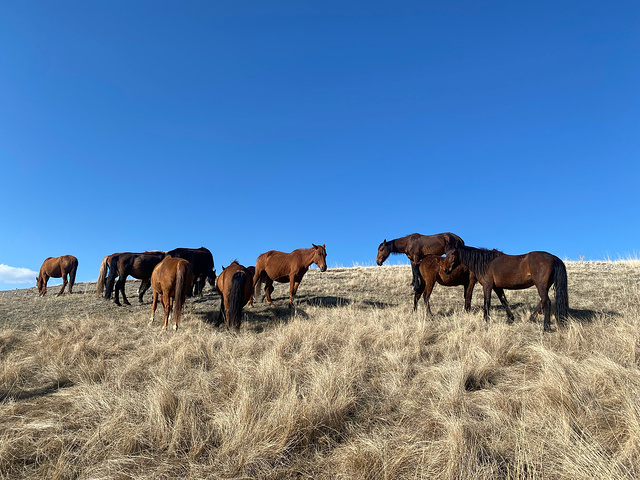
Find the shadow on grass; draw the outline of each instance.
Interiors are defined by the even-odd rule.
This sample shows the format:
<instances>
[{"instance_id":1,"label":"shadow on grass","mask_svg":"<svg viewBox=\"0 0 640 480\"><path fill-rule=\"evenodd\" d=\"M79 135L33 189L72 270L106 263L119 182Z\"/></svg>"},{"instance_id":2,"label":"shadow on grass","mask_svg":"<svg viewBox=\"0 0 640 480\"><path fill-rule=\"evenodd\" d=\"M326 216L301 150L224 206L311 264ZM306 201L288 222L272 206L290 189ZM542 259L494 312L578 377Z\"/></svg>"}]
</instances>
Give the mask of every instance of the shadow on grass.
<instances>
[{"instance_id":1,"label":"shadow on grass","mask_svg":"<svg viewBox=\"0 0 640 480\"><path fill-rule=\"evenodd\" d=\"M0 391L0 402L8 399L17 400L22 400L45 396L57 392L59 389L71 387L75 384L71 380L65 379L47 386L33 389L13 391L12 390L6 391Z\"/></svg>"}]
</instances>

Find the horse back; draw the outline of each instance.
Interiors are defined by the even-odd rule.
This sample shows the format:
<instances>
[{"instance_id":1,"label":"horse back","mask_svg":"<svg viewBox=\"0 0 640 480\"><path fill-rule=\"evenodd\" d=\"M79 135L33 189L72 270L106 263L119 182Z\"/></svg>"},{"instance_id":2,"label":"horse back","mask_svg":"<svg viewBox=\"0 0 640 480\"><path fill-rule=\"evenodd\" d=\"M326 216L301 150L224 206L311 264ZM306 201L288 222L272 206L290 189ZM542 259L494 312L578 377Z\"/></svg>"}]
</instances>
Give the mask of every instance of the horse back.
<instances>
[{"instance_id":1,"label":"horse back","mask_svg":"<svg viewBox=\"0 0 640 480\"><path fill-rule=\"evenodd\" d=\"M273 250L261 254L256 261L256 270L261 272L265 271L270 278L276 281L283 282L289 282L289 275L303 275L309 269L304 263L302 256L302 249L297 249L290 253Z\"/></svg>"}]
</instances>

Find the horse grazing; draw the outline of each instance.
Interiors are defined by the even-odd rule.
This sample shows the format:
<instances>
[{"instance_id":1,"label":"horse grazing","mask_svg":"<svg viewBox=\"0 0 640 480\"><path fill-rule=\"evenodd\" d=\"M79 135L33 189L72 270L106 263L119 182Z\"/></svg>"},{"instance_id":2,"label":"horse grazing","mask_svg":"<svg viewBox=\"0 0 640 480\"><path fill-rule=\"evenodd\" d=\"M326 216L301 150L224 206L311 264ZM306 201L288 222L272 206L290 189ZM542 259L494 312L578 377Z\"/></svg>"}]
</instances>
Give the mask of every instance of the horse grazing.
<instances>
[{"instance_id":1,"label":"horse grazing","mask_svg":"<svg viewBox=\"0 0 640 480\"><path fill-rule=\"evenodd\" d=\"M476 277L483 287L484 297L484 318L488 321L492 289L496 293L507 313L508 318L507 323L513 323L514 316L510 309L503 289L524 289L535 285L541 300L538 307L531 317L532 322L540 312L544 312L544 331L551 332L550 319L550 300L547 292L551 286L555 285L555 313L558 324L564 326L569 312L566 268L563 262L557 257L549 253L541 251L535 251L520 255L507 255L500 251L461 246L446 251L447 272L451 272L455 267L461 264L466 266Z\"/></svg>"},{"instance_id":2,"label":"horse grazing","mask_svg":"<svg viewBox=\"0 0 640 480\"><path fill-rule=\"evenodd\" d=\"M197 249L185 248L177 248L167 252L167 254L173 257L182 258L188 261L192 264L194 278L193 287L193 292L188 292L188 295L201 295L207 279L210 286L215 287L216 274L214 268L214 261L211 253L206 247L201 247Z\"/></svg>"},{"instance_id":3,"label":"horse grazing","mask_svg":"<svg viewBox=\"0 0 640 480\"><path fill-rule=\"evenodd\" d=\"M126 305L130 305L125 293L126 277L130 275L142 281L138 293L139 302L143 304L143 295L149 287L152 273L155 266L165 258L166 252L150 252L138 253L124 252L126 253L113 254L109 264L109 273L106 284L104 298L110 299L115 285L115 295L114 302L120 307L119 293L122 293L123 301ZM114 279L118 277L117 283Z\"/></svg>"},{"instance_id":4,"label":"horse grazing","mask_svg":"<svg viewBox=\"0 0 640 480\"><path fill-rule=\"evenodd\" d=\"M261 283L265 281L265 297L269 305L273 306L271 295L274 289L273 281L290 284L289 305L290 310L294 308L294 297L304 275L312 263L316 264L322 272L327 270L325 245L318 245L312 244L312 248L304 249L297 249L289 253L272 250L257 256L253 285L256 297L259 293Z\"/></svg>"},{"instance_id":5,"label":"horse grazing","mask_svg":"<svg viewBox=\"0 0 640 480\"><path fill-rule=\"evenodd\" d=\"M464 245L464 241L458 236L450 232L428 235L423 235L416 233L407 236L394 239L388 242L386 239L379 245L376 261L380 267L390 254L395 254L404 253L410 260L412 271L412 284L414 291L418 289L420 285L418 263L427 255L443 255L447 249L460 245Z\"/></svg>"},{"instance_id":6,"label":"horse grazing","mask_svg":"<svg viewBox=\"0 0 640 480\"><path fill-rule=\"evenodd\" d=\"M150 326L153 322L159 296L164 308L164 320L162 331L165 331L168 325L169 315L173 313L174 325L174 331L178 329L181 315L187 292L191 289L194 277L193 274L192 265L188 261L184 259L167 256L155 266L151 275L151 284L153 289L151 318L149 322Z\"/></svg>"},{"instance_id":7,"label":"horse grazing","mask_svg":"<svg viewBox=\"0 0 640 480\"><path fill-rule=\"evenodd\" d=\"M36 277L36 284L39 292L39 296L44 296L47 291L47 283L50 278L63 278L63 285L57 295L58 297L63 293L66 286L69 285L68 293L71 295L75 280L78 264L77 258L71 255L64 255L59 257L49 257L45 259L40 269L38 277ZM69 280L66 279L68 275Z\"/></svg>"},{"instance_id":8,"label":"horse grazing","mask_svg":"<svg viewBox=\"0 0 640 480\"><path fill-rule=\"evenodd\" d=\"M414 312L417 308L417 304L422 292L428 315L432 315L430 308L429 299L436 282L441 285L449 287L463 285L465 294L464 295L465 300L464 307L465 311L470 311L472 296L474 287L477 281L475 275L469 271L467 267L461 264L452 269L450 273L445 273L446 265L446 258L435 255L427 255L418 264L420 275L423 280L415 291L414 302Z\"/></svg>"},{"instance_id":9,"label":"horse grazing","mask_svg":"<svg viewBox=\"0 0 640 480\"><path fill-rule=\"evenodd\" d=\"M228 267L224 268L217 280L216 286L217 290L221 297L220 312L215 326L219 326L223 317L228 330L231 326L239 331L242 315L242 308L248 303L252 296L253 292L253 276L255 272L255 267L245 267L234 260Z\"/></svg>"}]
</instances>

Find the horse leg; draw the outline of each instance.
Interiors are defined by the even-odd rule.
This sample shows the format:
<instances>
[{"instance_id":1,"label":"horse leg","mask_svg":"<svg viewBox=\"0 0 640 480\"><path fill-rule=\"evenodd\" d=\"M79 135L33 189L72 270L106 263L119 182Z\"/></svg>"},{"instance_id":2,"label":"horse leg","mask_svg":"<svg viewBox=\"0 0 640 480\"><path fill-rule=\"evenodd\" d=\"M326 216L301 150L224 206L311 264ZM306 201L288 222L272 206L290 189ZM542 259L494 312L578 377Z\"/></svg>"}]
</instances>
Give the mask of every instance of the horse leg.
<instances>
[{"instance_id":1,"label":"horse leg","mask_svg":"<svg viewBox=\"0 0 640 480\"><path fill-rule=\"evenodd\" d=\"M120 285L120 290L122 294L123 303L127 305L131 305L127 298L125 292L126 280L126 276L120 283L120 277L118 281ZM118 284L116 284L116 296L118 293Z\"/></svg>"},{"instance_id":2,"label":"horse leg","mask_svg":"<svg viewBox=\"0 0 640 480\"><path fill-rule=\"evenodd\" d=\"M430 278L428 279L424 279L425 283L425 287L423 297L426 309L427 315L431 317L433 315L430 308L430 296L436 283L435 278Z\"/></svg>"},{"instance_id":3,"label":"horse leg","mask_svg":"<svg viewBox=\"0 0 640 480\"><path fill-rule=\"evenodd\" d=\"M506 311L508 319L507 318L507 323L510 324L514 322L514 316L510 308L505 295L503 289L499 287L494 287L493 290L495 291L499 298Z\"/></svg>"},{"instance_id":4,"label":"horse leg","mask_svg":"<svg viewBox=\"0 0 640 480\"><path fill-rule=\"evenodd\" d=\"M164 320L162 328L163 333L166 329L168 324L169 316L171 309L171 305L170 298L167 292L163 292L162 295L162 302L164 309Z\"/></svg>"},{"instance_id":5,"label":"horse leg","mask_svg":"<svg viewBox=\"0 0 640 480\"><path fill-rule=\"evenodd\" d=\"M224 306L224 302L221 298L220 308L216 321L215 326L217 329L224 319L226 325L227 322L226 319L226 315Z\"/></svg>"},{"instance_id":6,"label":"horse leg","mask_svg":"<svg viewBox=\"0 0 640 480\"><path fill-rule=\"evenodd\" d=\"M491 296L493 288L492 283L487 282L487 284L483 285L484 301L484 307L483 305L484 313L484 317L485 321L489 322L490 314Z\"/></svg>"},{"instance_id":7,"label":"horse leg","mask_svg":"<svg viewBox=\"0 0 640 480\"><path fill-rule=\"evenodd\" d=\"M151 286L150 279L142 279L141 282L138 292L139 303L141 304L145 303L143 301L143 297L146 292L150 287Z\"/></svg>"},{"instance_id":8,"label":"horse leg","mask_svg":"<svg viewBox=\"0 0 640 480\"><path fill-rule=\"evenodd\" d=\"M470 312L473 291L476 281L474 280L469 279L464 285L465 291L465 304L464 306L465 312Z\"/></svg>"},{"instance_id":9,"label":"horse leg","mask_svg":"<svg viewBox=\"0 0 640 480\"><path fill-rule=\"evenodd\" d=\"M64 290L68 283L67 276L67 275L65 272L62 277L63 277L63 282L62 286L60 290L56 296L59 296L63 294Z\"/></svg>"},{"instance_id":10,"label":"horse leg","mask_svg":"<svg viewBox=\"0 0 640 480\"><path fill-rule=\"evenodd\" d=\"M158 293L154 289L152 297L152 311L150 320L148 324L149 326L153 324L155 312L157 307L158 297Z\"/></svg>"},{"instance_id":11,"label":"horse leg","mask_svg":"<svg viewBox=\"0 0 640 480\"><path fill-rule=\"evenodd\" d=\"M265 280L265 297L267 301L270 306L273 306L274 304L271 298L271 293L272 293L274 289L273 284L273 280L267 276Z\"/></svg>"},{"instance_id":12,"label":"horse leg","mask_svg":"<svg viewBox=\"0 0 640 480\"><path fill-rule=\"evenodd\" d=\"M410 260L410 262L412 270L412 281L411 286L413 287L414 291L418 289L419 289L420 283L420 279L419 264L414 262L413 260Z\"/></svg>"},{"instance_id":13,"label":"horse leg","mask_svg":"<svg viewBox=\"0 0 640 480\"><path fill-rule=\"evenodd\" d=\"M298 281L295 277L291 277L290 280L290 291L289 306L290 310L295 308L294 303L294 298L301 281L302 280Z\"/></svg>"},{"instance_id":14,"label":"horse leg","mask_svg":"<svg viewBox=\"0 0 640 480\"><path fill-rule=\"evenodd\" d=\"M544 332L550 332L552 331L550 323L550 305L551 303L548 294L548 290L541 285L536 285L539 295L541 299L540 304L538 310L544 310Z\"/></svg>"}]
</instances>

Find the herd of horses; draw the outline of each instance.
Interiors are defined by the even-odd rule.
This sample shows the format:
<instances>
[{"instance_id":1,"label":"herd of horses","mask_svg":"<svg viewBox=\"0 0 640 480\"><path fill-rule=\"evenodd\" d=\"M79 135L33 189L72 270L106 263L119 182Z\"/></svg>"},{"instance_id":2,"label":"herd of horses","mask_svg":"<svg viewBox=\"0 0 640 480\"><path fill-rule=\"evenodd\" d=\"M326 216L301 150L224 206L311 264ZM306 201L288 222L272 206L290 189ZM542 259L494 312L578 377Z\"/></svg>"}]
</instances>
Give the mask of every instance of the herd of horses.
<instances>
[{"instance_id":1,"label":"herd of horses","mask_svg":"<svg viewBox=\"0 0 640 480\"><path fill-rule=\"evenodd\" d=\"M97 284L97 294L120 305L120 293L124 304L130 305L124 290L127 277L131 276L141 281L137 297L142 304L144 293L151 287L153 291L151 325L159 298L164 308L163 330L167 329L170 315L174 322L173 329L177 330L186 296L201 295L207 281L222 296L216 327L224 320L227 328L240 329L243 306L252 304L264 285L264 298L271 307L273 303L271 296L274 282L289 283L289 308L294 310L294 298L305 273L313 263L323 272L327 270L325 245L312 244L312 248L301 248L288 253L272 250L259 255L254 266L245 267L236 261L225 267L217 278L212 253L204 247L198 249L180 248L169 251L123 252L106 255L101 262ZM541 300L531 317L533 321L542 312L544 316L544 331L551 331L551 302L549 296L550 287L555 285L555 314L558 325L564 326L569 313L566 266L558 257L544 251L535 251L520 255L508 255L500 251L466 246L460 237L450 232L431 235L413 234L380 243L375 263L381 266L391 254L406 254L411 264L415 311L420 297L423 296L427 314L431 315L429 299L436 283L445 286L464 286L464 309L469 312L475 283L481 283L484 295L483 316L488 322L492 292L496 293L507 314L507 323L513 323L514 317L503 290L523 289L535 286ZM50 277L63 278L63 284L58 296L62 294L67 284L71 294L79 261L70 254L59 257L49 257L43 263L36 281L40 296L45 295L47 282Z\"/></svg>"}]
</instances>

